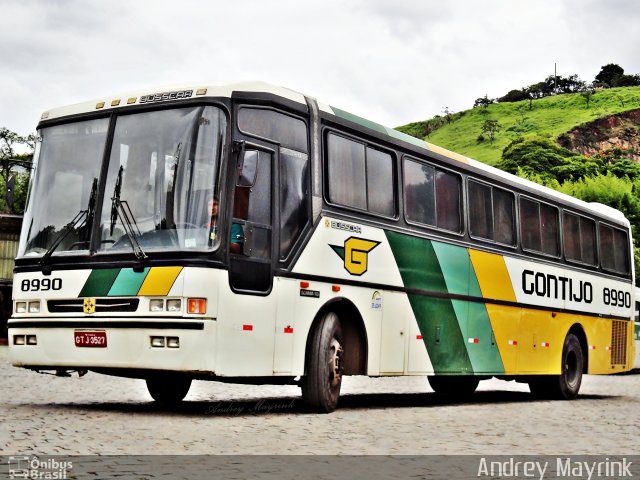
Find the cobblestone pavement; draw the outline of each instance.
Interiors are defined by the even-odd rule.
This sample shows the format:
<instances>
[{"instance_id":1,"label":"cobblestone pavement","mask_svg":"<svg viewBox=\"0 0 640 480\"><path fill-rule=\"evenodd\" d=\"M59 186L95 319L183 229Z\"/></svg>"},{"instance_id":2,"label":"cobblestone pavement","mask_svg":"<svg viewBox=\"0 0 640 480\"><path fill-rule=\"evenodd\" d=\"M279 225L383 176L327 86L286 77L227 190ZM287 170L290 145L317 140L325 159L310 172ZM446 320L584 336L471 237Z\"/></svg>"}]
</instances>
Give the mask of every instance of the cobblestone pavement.
<instances>
[{"instance_id":1,"label":"cobblestone pavement","mask_svg":"<svg viewBox=\"0 0 640 480\"><path fill-rule=\"evenodd\" d=\"M429 454L527 454L574 455L578 454L627 455L640 454L640 375L585 376L579 399L571 402L532 400L525 385L495 380L481 382L478 392L467 402L447 403L437 398L430 389L425 377L373 378L356 377L345 379L339 410L329 415L309 414L303 409L299 388L292 386L248 386L195 381L184 403L172 409L161 408L152 402L143 381L111 377L90 373L83 377L62 378L39 374L9 366L7 346L0 348L0 407L3 417L0 423L1 455L58 455L125 454L148 455L191 454L390 454L416 455Z\"/></svg>"}]
</instances>

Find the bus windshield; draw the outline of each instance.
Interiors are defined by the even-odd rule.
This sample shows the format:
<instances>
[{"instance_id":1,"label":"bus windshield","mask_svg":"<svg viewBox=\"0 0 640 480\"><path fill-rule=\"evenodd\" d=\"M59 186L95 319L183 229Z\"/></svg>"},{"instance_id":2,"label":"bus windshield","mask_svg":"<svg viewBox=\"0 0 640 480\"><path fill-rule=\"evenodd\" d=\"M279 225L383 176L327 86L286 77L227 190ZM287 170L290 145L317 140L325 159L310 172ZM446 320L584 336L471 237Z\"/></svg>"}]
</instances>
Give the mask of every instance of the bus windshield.
<instances>
[{"instance_id":1,"label":"bus windshield","mask_svg":"<svg viewBox=\"0 0 640 480\"><path fill-rule=\"evenodd\" d=\"M44 128L39 133L41 140L30 196L30 203L26 212L19 255L26 256L87 254L91 249L101 253L121 253L134 251L211 249L218 247L219 239L212 231L212 203L217 196L218 174L226 133L226 117L220 109L212 106L197 106L116 116L105 179L100 178L107 142L110 119L91 120Z\"/></svg>"}]
</instances>

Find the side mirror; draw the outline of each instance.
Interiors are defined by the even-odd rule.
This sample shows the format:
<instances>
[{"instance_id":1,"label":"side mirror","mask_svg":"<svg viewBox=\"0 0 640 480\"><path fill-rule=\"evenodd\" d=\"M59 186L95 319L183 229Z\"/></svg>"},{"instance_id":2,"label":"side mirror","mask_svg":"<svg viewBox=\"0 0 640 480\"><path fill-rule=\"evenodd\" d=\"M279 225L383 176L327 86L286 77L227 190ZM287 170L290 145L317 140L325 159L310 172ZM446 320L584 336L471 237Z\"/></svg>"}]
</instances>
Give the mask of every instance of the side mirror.
<instances>
[{"instance_id":1,"label":"side mirror","mask_svg":"<svg viewBox=\"0 0 640 480\"><path fill-rule=\"evenodd\" d=\"M236 186L241 187L251 187L255 184L258 166L258 151L254 150L246 150L241 152L238 159L237 170L237 177Z\"/></svg>"}]
</instances>

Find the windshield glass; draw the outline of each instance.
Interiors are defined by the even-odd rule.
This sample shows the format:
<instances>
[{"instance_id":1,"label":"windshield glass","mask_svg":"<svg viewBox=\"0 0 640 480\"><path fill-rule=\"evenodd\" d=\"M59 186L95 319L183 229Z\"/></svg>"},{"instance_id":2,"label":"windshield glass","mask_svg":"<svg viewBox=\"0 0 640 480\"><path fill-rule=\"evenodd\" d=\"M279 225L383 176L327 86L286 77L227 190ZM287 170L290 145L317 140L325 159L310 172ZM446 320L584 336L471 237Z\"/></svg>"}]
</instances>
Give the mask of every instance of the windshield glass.
<instances>
[{"instance_id":1,"label":"windshield glass","mask_svg":"<svg viewBox=\"0 0 640 480\"><path fill-rule=\"evenodd\" d=\"M212 216L212 204L217 202L217 174L226 131L226 118L220 109L211 105L116 116L106 180L98 181L108 127L108 119L84 122L46 129L42 133L43 138L31 195L32 203L25 217L25 229L23 255L42 255L54 248L54 255L85 252L92 246L100 253L164 250L216 249L219 240L215 233L215 220ZM73 226L69 223L83 210L87 212ZM95 190L104 192L103 198L96 199ZM91 231L97 232L98 238L90 239ZM93 210L99 212L99 218L93 219ZM92 225L99 221L97 229ZM104 184L104 188L94 187Z\"/></svg>"},{"instance_id":2,"label":"windshield glass","mask_svg":"<svg viewBox=\"0 0 640 480\"><path fill-rule=\"evenodd\" d=\"M215 194L214 189L225 132L226 121L222 111L214 107L193 107L124 116L117 118L103 202L100 229L100 250L109 251L133 248L127 229L132 230L142 249L199 249L212 247L215 237L211 235L211 201Z\"/></svg>"},{"instance_id":3,"label":"windshield glass","mask_svg":"<svg viewBox=\"0 0 640 480\"><path fill-rule=\"evenodd\" d=\"M66 226L83 210L88 210L94 182L99 177L109 123L109 119L99 119L45 128L39 131L39 149L35 159L28 206L24 218L19 255L43 255L57 239L64 235ZM90 230L86 221L81 221L64 237L56 251L86 252L89 248Z\"/></svg>"}]
</instances>

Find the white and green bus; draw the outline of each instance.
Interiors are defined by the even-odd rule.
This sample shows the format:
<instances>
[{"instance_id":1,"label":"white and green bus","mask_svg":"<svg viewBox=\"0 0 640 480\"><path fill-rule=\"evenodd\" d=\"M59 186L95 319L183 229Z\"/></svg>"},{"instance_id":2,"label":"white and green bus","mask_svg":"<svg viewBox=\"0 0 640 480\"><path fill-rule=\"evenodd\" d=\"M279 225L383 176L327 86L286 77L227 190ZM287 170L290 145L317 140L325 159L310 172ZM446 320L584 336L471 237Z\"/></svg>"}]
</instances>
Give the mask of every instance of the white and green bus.
<instances>
[{"instance_id":1,"label":"white and green bus","mask_svg":"<svg viewBox=\"0 0 640 480\"><path fill-rule=\"evenodd\" d=\"M444 395L472 394L481 380L493 377L528 382L533 394L568 399L577 396L583 374L607 374L631 370L634 359L634 269L629 222L615 209L579 201L366 120L293 91L259 82L218 86L196 85L136 92L50 110L41 115L29 198L15 271L13 316L9 323L11 364L38 371L99 373L145 379L152 398L164 402L182 401L194 379L230 382L300 385L304 401L319 412L336 409L343 375L393 376L427 375L432 389Z\"/></svg>"}]
</instances>

